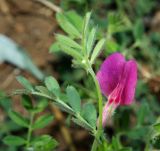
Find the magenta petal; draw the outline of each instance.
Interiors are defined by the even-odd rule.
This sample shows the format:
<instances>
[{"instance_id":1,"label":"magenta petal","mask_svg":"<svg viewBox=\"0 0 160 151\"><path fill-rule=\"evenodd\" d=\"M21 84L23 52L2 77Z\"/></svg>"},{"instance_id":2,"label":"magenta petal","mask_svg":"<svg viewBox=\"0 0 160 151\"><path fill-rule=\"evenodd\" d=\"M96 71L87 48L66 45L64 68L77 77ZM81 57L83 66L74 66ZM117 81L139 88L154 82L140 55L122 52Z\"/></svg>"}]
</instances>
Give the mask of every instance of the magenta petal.
<instances>
[{"instance_id":1,"label":"magenta petal","mask_svg":"<svg viewBox=\"0 0 160 151\"><path fill-rule=\"evenodd\" d=\"M125 84L122 94L122 96L120 104L123 105L128 105L132 103L134 98L135 91L137 80L137 65L135 61L133 60L129 60L131 61L126 62L124 70L125 74L124 72L126 78L125 80Z\"/></svg>"},{"instance_id":2,"label":"magenta petal","mask_svg":"<svg viewBox=\"0 0 160 151\"><path fill-rule=\"evenodd\" d=\"M118 53L115 53L113 54L108 57L107 58L103 63L101 66L101 67L97 74L97 78L99 82L101 89L101 90L105 96L108 96L114 89L117 85L119 81L121 76L120 75L122 74L124 65L126 61L125 60L122 54Z\"/></svg>"}]
</instances>

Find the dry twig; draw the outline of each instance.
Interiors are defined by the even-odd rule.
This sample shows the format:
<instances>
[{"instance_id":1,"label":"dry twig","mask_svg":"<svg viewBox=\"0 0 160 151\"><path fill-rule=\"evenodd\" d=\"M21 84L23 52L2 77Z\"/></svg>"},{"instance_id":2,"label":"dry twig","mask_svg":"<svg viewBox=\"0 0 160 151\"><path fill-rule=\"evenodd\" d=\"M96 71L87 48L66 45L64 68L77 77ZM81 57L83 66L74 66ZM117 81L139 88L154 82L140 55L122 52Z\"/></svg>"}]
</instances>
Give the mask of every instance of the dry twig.
<instances>
[{"instance_id":1,"label":"dry twig","mask_svg":"<svg viewBox=\"0 0 160 151\"><path fill-rule=\"evenodd\" d=\"M0 3L0 10L3 12L1 13L8 14L10 13L10 11L9 7L6 1L5 0L1 0Z\"/></svg>"},{"instance_id":2,"label":"dry twig","mask_svg":"<svg viewBox=\"0 0 160 151\"><path fill-rule=\"evenodd\" d=\"M52 10L56 12L62 12L62 9L54 4L50 2L47 0L34 0L44 5Z\"/></svg>"}]
</instances>

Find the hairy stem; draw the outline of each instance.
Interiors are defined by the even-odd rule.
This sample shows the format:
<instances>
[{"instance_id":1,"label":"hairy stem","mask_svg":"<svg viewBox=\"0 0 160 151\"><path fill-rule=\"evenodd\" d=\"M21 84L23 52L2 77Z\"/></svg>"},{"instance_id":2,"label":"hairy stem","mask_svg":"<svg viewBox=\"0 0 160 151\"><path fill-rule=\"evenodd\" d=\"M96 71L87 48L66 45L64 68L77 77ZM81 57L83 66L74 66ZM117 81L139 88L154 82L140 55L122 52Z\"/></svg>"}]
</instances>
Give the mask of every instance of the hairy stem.
<instances>
[{"instance_id":1,"label":"hairy stem","mask_svg":"<svg viewBox=\"0 0 160 151\"><path fill-rule=\"evenodd\" d=\"M96 76L93 70L94 69L90 69L89 71L94 81L96 88L98 99L98 104L99 112L99 116L98 129L102 130L103 126L102 128L102 113L103 107L102 96L99 84L96 78Z\"/></svg>"},{"instance_id":2,"label":"hairy stem","mask_svg":"<svg viewBox=\"0 0 160 151\"><path fill-rule=\"evenodd\" d=\"M34 113L31 113L30 120L30 124L28 129L27 138L26 148L28 149L30 146L31 137L32 133L32 126L34 117Z\"/></svg>"},{"instance_id":3,"label":"hairy stem","mask_svg":"<svg viewBox=\"0 0 160 151\"><path fill-rule=\"evenodd\" d=\"M96 78L96 76L92 68L91 69L90 67L89 72L91 75L95 84L98 98L98 104L99 112L98 127L97 133L95 137L95 139L92 146L92 150L90 151L96 151L98 146L98 144L96 138L99 138L101 135L102 129L103 131L102 122L102 117L103 105L102 96L99 84Z\"/></svg>"},{"instance_id":4,"label":"hairy stem","mask_svg":"<svg viewBox=\"0 0 160 151\"><path fill-rule=\"evenodd\" d=\"M91 151L97 151L98 144L96 139L94 139L94 141L92 145Z\"/></svg>"}]
</instances>

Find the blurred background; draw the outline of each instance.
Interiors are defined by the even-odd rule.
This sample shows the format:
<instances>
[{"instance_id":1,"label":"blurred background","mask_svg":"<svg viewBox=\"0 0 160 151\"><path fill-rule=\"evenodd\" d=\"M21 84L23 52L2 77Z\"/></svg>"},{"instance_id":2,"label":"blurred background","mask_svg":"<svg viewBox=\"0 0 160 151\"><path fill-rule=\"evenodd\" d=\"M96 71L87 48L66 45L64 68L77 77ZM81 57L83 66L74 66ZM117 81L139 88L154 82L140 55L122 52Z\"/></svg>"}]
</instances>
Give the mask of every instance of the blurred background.
<instances>
[{"instance_id":1,"label":"blurred background","mask_svg":"<svg viewBox=\"0 0 160 151\"><path fill-rule=\"evenodd\" d=\"M49 0L47 4L42 1L36 0L0 0L0 89L0 93L3 95L21 87L16 80L16 75L24 75L31 83L36 84L42 83L42 80L45 75L53 75L60 83L62 88L69 84L73 84L79 90L84 102L97 100L93 88L94 86L91 79L87 77L85 72L80 69L74 69L71 65L71 58L63 53L59 52L49 53L51 46L54 42L54 34L59 32L63 33L56 20L55 15L57 11L53 6L58 6L58 10L61 9L65 11L75 10L79 15L84 16L87 11L92 11L92 19L94 24L98 26L98 38L104 36L108 39L103 51L94 67L96 71L106 56L116 51L120 51L128 58L134 58L138 61L139 73L139 78L136 95L136 102L130 107L123 107L118 109L114 116L113 121L110 121L105 130L110 141L113 135L119 136L121 143L125 146L132 146L134 151L143 151L146 147L146 143L151 140L154 150L160 150L160 142L153 142L151 137L148 141L145 135L150 125L156 122L160 114L160 25L160 0L61 0ZM44 133L55 137L60 144L57 151L88 151L92 143L93 139L86 131L70 122L70 117L63 113L53 106L49 105L45 112L53 113L56 117L53 123L46 127L35 132L34 135L38 135ZM26 112L21 105L19 96L15 96L10 99L0 101L0 151L18 151L22 150L21 148L9 147L2 142L2 138L8 134L24 135L25 129L19 127L6 115L7 111L11 106L17 111L25 116Z\"/></svg>"}]
</instances>

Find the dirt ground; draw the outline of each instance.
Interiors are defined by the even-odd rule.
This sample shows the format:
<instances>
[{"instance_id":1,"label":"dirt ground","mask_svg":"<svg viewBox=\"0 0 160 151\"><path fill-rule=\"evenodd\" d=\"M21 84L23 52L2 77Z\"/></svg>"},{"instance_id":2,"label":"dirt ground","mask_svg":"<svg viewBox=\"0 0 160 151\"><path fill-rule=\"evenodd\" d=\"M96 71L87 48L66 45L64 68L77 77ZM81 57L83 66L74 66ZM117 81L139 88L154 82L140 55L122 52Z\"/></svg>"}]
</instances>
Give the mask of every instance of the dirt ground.
<instances>
[{"instance_id":1,"label":"dirt ground","mask_svg":"<svg viewBox=\"0 0 160 151\"><path fill-rule=\"evenodd\" d=\"M50 62L54 60L54 56L53 55L48 53L49 46L50 46L54 39L54 33L56 32L57 26L54 12L40 4L36 2L31 0L23 1L23 5L21 0L9 0L7 1L3 1L5 2L3 6L1 7L0 16L0 33L4 34L8 36L14 40L20 45L27 50L27 51L32 58L35 63L39 68L45 72L53 72L50 68ZM14 72L15 67L13 67L9 64L1 64L0 69L4 71L0 73L0 80L5 82L0 85L0 87L4 89L11 90L16 87L17 87L17 82L14 80L11 80L7 84L5 83L7 78L11 79L11 77L7 77L12 75L13 73L13 79L14 79L15 75L18 72Z\"/></svg>"}]
</instances>

